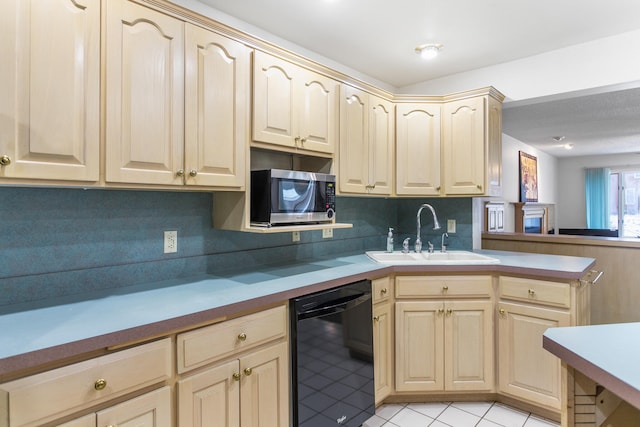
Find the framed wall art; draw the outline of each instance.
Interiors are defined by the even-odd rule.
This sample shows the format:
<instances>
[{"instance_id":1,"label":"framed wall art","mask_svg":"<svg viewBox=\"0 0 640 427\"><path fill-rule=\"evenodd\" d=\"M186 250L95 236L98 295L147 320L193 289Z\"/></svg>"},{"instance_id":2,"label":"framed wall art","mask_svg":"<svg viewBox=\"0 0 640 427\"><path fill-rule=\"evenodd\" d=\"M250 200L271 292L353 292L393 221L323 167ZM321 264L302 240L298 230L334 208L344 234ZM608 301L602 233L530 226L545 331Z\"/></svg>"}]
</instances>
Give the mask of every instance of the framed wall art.
<instances>
[{"instance_id":1,"label":"framed wall art","mask_svg":"<svg viewBox=\"0 0 640 427\"><path fill-rule=\"evenodd\" d=\"M524 203L527 202L538 202L538 189L537 166L537 158L520 150L519 153L519 169L520 191L520 202Z\"/></svg>"}]
</instances>

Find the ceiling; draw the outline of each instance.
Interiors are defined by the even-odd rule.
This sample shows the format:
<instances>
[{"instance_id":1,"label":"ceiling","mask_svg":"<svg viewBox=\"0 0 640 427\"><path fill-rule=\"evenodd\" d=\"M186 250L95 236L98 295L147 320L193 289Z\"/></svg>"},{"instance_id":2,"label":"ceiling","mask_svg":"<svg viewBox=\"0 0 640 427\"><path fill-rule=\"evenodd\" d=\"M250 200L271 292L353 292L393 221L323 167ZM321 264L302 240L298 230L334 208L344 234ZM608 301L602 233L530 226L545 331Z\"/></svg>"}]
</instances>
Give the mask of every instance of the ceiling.
<instances>
[{"instance_id":1,"label":"ceiling","mask_svg":"<svg viewBox=\"0 0 640 427\"><path fill-rule=\"evenodd\" d=\"M265 0L198 0L222 12L395 88L399 88L441 77L514 60L609 36L640 29L640 0L611 0L604 3L600 0L547 0L525 1L503 0ZM619 152L640 151L640 116L639 112L640 92L636 88L607 94L587 94L588 98L574 97L567 100L548 99L511 106L505 103L504 132L519 140L558 157ZM414 52L415 47L427 43L440 43L444 45L437 59L427 62ZM573 150L558 150L549 143L550 136L563 136L575 145Z\"/></svg>"}]
</instances>

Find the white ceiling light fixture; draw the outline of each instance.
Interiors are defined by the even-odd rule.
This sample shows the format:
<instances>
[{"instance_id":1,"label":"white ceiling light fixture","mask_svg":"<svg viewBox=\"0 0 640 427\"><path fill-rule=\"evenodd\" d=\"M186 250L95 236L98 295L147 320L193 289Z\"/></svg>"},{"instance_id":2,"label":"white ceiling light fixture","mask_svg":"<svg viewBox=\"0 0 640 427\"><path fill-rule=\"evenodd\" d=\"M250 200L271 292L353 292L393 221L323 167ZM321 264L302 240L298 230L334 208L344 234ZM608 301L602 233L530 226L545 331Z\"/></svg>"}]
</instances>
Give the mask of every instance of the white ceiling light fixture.
<instances>
[{"instance_id":1,"label":"white ceiling light fixture","mask_svg":"<svg viewBox=\"0 0 640 427\"><path fill-rule=\"evenodd\" d=\"M439 53L439 51L443 48L443 44L432 44L425 44L415 47L415 53L420 54L423 59L432 59L436 57Z\"/></svg>"},{"instance_id":2,"label":"white ceiling light fixture","mask_svg":"<svg viewBox=\"0 0 640 427\"><path fill-rule=\"evenodd\" d=\"M569 150L573 149L574 145L573 143L566 143L568 144L564 144L564 148L567 150Z\"/></svg>"}]
</instances>

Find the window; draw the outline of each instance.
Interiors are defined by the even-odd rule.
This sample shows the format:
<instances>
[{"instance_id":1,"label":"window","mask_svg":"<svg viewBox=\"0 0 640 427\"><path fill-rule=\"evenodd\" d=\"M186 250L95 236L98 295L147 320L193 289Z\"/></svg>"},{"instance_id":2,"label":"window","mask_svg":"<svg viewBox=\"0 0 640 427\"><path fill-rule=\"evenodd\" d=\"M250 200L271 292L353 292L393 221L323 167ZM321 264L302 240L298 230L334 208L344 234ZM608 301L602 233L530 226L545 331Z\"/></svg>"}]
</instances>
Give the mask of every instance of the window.
<instances>
[{"instance_id":1,"label":"window","mask_svg":"<svg viewBox=\"0 0 640 427\"><path fill-rule=\"evenodd\" d=\"M640 171L620 171L610 173L609 212L609 223L611 229L617 229L620 237L640 237Z\"/></svg>"}]
</instances>

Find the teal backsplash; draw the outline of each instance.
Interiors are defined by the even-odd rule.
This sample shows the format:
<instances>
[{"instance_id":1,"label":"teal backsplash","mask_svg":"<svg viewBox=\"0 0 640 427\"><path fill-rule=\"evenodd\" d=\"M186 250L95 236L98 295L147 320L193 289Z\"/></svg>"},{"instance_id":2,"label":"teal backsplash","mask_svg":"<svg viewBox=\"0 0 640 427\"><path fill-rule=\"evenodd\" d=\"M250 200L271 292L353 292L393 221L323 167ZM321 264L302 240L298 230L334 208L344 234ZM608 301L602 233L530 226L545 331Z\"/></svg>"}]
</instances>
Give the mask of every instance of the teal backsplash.
<instances>
[{"instance_id":1,"label":"teal backsplash","mask_svg":"<svg viewBox=\"0 0 640 427\"><path fill-rule=\"evenodd\" d=\"M80 189L24 188L0 187L0 221L3 237L0 243L0 307L7 309L13 304L34 302L45 303L53 299L85 293L201 274L222 274L229 270L337 255L384 249L388 226L396 228L396 248L400 247L403 237L411 237L412 245L415 239L415 215L421 203L427 202L434 205L444 228L447 219L456 218L458 232L449 239L451 249L470 249L472 244L471 215L471 199L402 199L339 197L337 203L337 217L340 222L352 223L354 228L334 230L333 239L323 239L320 231L302 232L300 243L291 243L291 233L259 234L212 229L211 212L216 197L210 193ZM178 253L163 254L163 234L165 230L178 230ZM431 240L439 247L440 232L433 232L431 214L423 212L423 241Z\"/></svg>"}]
</instances>

